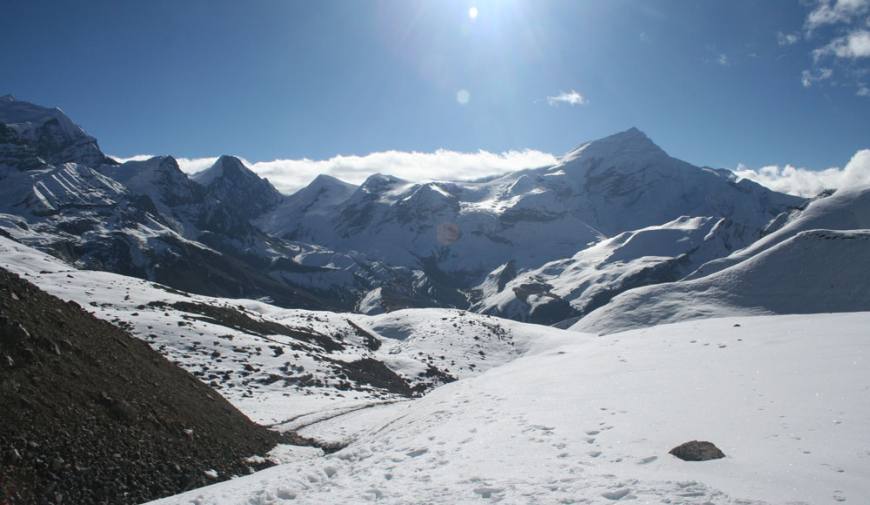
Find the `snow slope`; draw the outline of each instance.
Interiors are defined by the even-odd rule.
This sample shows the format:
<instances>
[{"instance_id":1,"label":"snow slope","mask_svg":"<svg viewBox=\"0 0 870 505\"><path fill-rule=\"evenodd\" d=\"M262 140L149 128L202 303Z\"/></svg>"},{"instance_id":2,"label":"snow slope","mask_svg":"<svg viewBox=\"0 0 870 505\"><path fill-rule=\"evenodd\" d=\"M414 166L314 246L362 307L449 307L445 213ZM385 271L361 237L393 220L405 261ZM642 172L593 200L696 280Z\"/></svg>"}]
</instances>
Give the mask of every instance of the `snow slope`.
<instances>
[{"instance_id":1,"label":"snow slope","mask_svg":"<svg viewBox=\"0 0 870 505\"><path fill-rule=\"evenodd\" d=\"M553 261L522 273L511 279L505 270L514 269L515 265L504 265L490 275L478 288L480 299L472 305L471 310L483 313L544 324L551 324L589 313L623 291L639 286L677 280L710 259L724 256L748 244L756 238L756 232L736 224L725 218L689 217L684 216L667 223L623 233L595 244L577 253L572 257Z\"/></svg>"},{"instance_id":2,"label":"snow slope","mask_svg":"<svg viewBox=\"0 0 870 505\"><path fill-rule=\"evenodd\" d=\"M0 266L21 276L61 299L75 301L98 317L120 325L210 385L252 419L270 424L305 418L333 409L345 409L411 398L447 382L473 376L523 355L534 341L563 332L462 311L439 309L405 310L377 316L285 309L254 300L214 298L189 294L143 280L105 272L77 270L55 258L0 236ZM299 425L286 424L291 430Z\"/></svg>"},{"instance_id":3,"label":"snow slope","mask_svg":"<svg viewBox=\"0 0 870 505\"><path fill-rule=\"evenodd\" d=\"M803 231L818 229L843 230L870 229L870 185L846 186L826 197L815 200L804 209L794 214L783 226L747 247L728 256L710 261L688 277L698 278L726 268L774 246L779 243Z\"/></svg>"},{"instance_id":4,"label":"snow slope","mask_svg":"<svg viewBox=\"0 0 870 505\"><path fill-rule=\"evenodd\" d=\"M829 315L745 317L682 323L600 337L585 335L539 346L528 355L478 376L443 386L420 400L390 406L366 416L349 415L345 420L359 436L350 446L327 457L309 453L285 457L286 463L258 473L157 501L153 505L379 503L487 503L548 504L552 503L751 504L816 505L863 502L870 493L870 435L870 403L862 401L870 392L870 341L866 337L870 313ZM692 439L713 441L728 457L710 462L683 462L667 454L672 447Z\"/></svg>"},{"instance_id":5,"label":"snow slope","mask_svg":"<svg viewBox=\"0 0 870 505\"><path fill-rule=\"evenodd\" d=\"M703 278L636 288L615 297L611 302L579 320L570 329L583 332L610 333L627 329L700 318L720 317L741 314L786 314L859 311L870 310L870 230L835 231L831 230L811 230L801 232L735 265Z\"/></svg>"},{"instance_id":6,"label":"snow slope","mask_svg":"<svg viewBox=\"0 0 870 505\"><path fill-rule=\"evenodd\" d=\"M307 229L297 230L298 221L302 215L307 218L304 227L313 227L328 226L330 218L342 202L346 201L357 187L325 174L320 174L310 184L282 201L274 211L265 214L253 222L263 230L293 230L289 238L311 235Z\"/></svg>"}]
</instances>

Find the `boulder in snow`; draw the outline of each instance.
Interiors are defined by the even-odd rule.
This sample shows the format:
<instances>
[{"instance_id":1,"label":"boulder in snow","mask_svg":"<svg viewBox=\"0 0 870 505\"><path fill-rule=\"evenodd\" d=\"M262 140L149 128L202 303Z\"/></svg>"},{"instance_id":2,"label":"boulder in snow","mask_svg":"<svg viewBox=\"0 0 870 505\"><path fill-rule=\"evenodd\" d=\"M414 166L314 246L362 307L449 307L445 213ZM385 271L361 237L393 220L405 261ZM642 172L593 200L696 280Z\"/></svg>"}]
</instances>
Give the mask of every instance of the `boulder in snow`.
<instances>
[{"instance_id":1,"label":"boulder in snow","mask_svg":"<svg viewBox=\"0 0 870 505\"><path fill-rule=\"evenodd\" d=\"M684 443L672 449L669 453L685 461L704 461L723 458L725 457L724 453L712 443L707 441L699 441L696 440Z\"/></svg>"}]
</instances>

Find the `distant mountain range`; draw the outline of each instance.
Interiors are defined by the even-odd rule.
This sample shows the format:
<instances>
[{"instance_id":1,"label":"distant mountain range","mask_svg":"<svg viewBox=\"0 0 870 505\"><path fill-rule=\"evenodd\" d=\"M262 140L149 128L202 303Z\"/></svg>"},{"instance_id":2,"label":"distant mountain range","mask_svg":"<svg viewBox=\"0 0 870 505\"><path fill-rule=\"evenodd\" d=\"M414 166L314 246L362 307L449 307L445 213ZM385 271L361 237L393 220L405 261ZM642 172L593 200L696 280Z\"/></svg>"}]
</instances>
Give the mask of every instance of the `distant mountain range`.
<instances>
[{"instance_id":1,"label":"distant mountain range","mask_svg":"<svg viewBox=\"0 0 870 505\"><path fill-rule=\"evenodd\" d=\"M697 167L669 156L636 128L581 145L564 156L556 165L467 182L443 181L416 183L377 173L357 187L323 174L293 195L284 195L233 156L222 156L210 168L188 177L170 155L120 163L103 154L96 142L60 110L46 108L6 96L0 101L0 234L47 252L81 268L109 271L155 281L183 290L213 296L259 298L284 307L353 311L374 314L410 307L455 307L532 322L567 325L631 288L669 282L714 271L741 258L732 253L776 240L809 203L807 199L778 193L725 170Z\"/></svg>"}]
</instances>

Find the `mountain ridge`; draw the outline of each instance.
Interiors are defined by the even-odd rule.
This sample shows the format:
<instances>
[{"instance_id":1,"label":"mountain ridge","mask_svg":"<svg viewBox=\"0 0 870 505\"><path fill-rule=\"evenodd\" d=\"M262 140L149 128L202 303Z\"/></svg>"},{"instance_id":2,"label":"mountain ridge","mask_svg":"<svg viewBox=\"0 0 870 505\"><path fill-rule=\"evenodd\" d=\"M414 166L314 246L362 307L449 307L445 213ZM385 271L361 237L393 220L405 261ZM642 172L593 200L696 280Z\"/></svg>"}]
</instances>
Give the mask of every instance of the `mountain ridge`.
<instances>
[{"instance_id":1,"label":"mountain ridge","mask_svg":"<svg viewBox=\"0 0 870 505\"><path fill-rule=\"evenodd\" d=\"M169 283L186 290L225 296L263 297L283 305L363 311L376 313L408 307L492 307L478 299L493 271L500 270L498 286L510 282L505 274L520 275L575 255L600 241L683 218L726 219L733 234L715 252L725 256L763 234L774 219L803 206L807 200L774 192L748 181L739 181L730 173L697 167L671 157L636 127L579 145L553 166L523 170L476 180L412 182L385 174L372 174L358 187L323 174L292 195L283 195L235 156L222 155L207 169L188 177L170 155L119 164L104 156L95 141L57 109L49 109L8 98L0 102L0 116L10 121L0 142L0 170L7 202L27 202L25 206L0 205L0 226L12 237L60 255L82 267L107 269ZM58 163L70 155L67 144L53 144L58 152L44 158L38 154L46 146L23 125L54 121L64 125L65 142L87 147L70 151L77 161ZM627 286L672 279L656 274L606 288L613 295ZM537 320L531 305L511 317ZM674 256L664 263L683 261ZM577 317L573 308L564 314Z\"/></svg>"}]
</instances>

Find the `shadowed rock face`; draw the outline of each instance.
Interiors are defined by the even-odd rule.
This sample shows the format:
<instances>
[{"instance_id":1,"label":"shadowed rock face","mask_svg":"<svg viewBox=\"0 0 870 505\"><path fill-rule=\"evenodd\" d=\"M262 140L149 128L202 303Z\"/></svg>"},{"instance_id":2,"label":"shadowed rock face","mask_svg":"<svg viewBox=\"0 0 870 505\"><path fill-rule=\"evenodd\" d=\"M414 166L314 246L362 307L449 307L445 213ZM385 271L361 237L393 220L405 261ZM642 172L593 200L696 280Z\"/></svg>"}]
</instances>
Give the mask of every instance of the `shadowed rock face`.
<instances>
[{"instance_id":1,"label":"shadowed rock face","mask_svg":"<svg viewBox=\"0 0 870 505\"><path fill-rule=\"evenodd\" d=\"M211 389L117 327L93 317L75 303L67 303L49 295L15 275L0 269L0 458L0 504L61 503L92 504L133 504L177 493L214 481L204 472L215 469L219 480L250 472L246 457L267 452L283 437L253 423Z\"/></svg>"},{"instance_id":2,"label":"shadowed rock face","mask_svg":"<svg viewBox=\"0 0 870 505\"><path fill-rule=\"evenodd\" d=\"M669 453L685 461L703 461L724 458L725 454L717 447L713 443L706 441L690 441L673 448Z\"/></svg>"}]
</instances>

